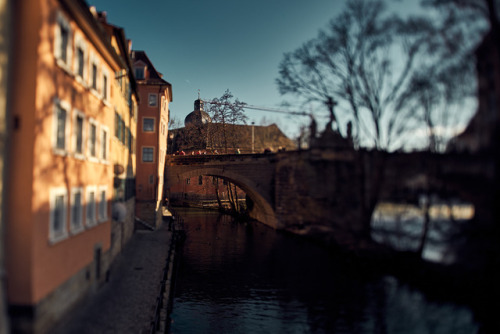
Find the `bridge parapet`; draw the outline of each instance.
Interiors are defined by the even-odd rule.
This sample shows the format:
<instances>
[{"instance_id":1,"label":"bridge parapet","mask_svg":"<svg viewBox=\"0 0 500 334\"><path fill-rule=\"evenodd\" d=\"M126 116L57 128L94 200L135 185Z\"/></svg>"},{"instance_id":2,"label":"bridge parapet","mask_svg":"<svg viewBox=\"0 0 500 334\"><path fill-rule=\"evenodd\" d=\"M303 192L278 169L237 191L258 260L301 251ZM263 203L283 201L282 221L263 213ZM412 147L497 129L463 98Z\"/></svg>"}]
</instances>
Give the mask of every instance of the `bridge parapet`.
<instances>
[{"instance_id":1,"label":"bridge parapet","mask_svg":"<svg viewBox=\"0 0 500 334\"><path fill-rule=\"evenodd\" d=\"M268 161L272 160L275 154L238 154L210 155L185 155L167 156L167 165L191 165L210 164L221 163L242 162L263 161L261 160Z\"/></svg>"}]
</instances>

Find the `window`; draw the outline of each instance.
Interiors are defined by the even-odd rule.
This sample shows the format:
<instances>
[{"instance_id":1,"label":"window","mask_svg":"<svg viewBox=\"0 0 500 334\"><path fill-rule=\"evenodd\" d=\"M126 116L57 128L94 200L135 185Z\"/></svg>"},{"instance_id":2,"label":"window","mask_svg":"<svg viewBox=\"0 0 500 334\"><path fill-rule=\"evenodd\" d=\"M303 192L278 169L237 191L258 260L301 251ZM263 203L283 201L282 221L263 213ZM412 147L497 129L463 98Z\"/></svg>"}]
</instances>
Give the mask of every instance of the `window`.
<instances>
[{"instance_id":1,"label":"window","mask_svg":"<svg viewBox=\"0 0 500 334\"><path fill-rule=\"evenodd\" d=\"M83 188L73 188L71 192L71 209L70 218L70 231L74 234L80 232L84 229L83 224Z\"/></svg>"},{"instance_id":2,"label":"window","mask_svg":"<svg viewBox=\"0 0 500 334\"><path fill-rule=\"evenodd\" d=\"M154 132L155 123L155 119L153 118L145 118L147 117L143 118L143 132Z\"/></svg>"},{"instance_id":3,"label":"window","mask_svg":"<svg viewBox=\"0 0 500 334\"><path fill-rule=\"evenodd\" d=\"M53 243L60 241L67 237L66 221L67 213L67 192L66 188L53 188L50 192L50 199L49 240L52 244Z\"/></svg>"},{"instance_id":4,"label":"window","mask_svg":"<svg viewBox=\"0 0 500 334\"><path fill-rule=\"evenodd\" d=\"M97 223L96 216L96 195L97 191L95 186L89 186L88 188L87 186L86 203L86 223L88 227L93 226Z\"/></svg>"},{"instance_id":5,"label":"window","mask_svg":"<svg viewBox=\"0 0 500 334\"><path fill-rule=\"evenodd\" d=\"M150 175L149 178L149 184L154 184L154 175Z\"/></svg>"},{"instance_id":6,"label":"window","mask_svg":"<svg viewBox=\"0 0 500 334\"><path fill-rule=\"evenodd\" d=\"M125 140L126 130L125 122L122 118L121 120L120 126L121 130L120 137L120 142L121 140L122 144L125 144Z\"/></svg>"},{"instance_id":7,"label":"window","mask_svg":"<svg viewBox=\"0 0 500 334\"><path fill-rule=\"evenodd\" d=\"M63 67L69 71L69 62L71 55L70 41L71 37L71 31L69 23L67 19L59 12L57 19L56 29L55 34L55 45L54 50L55 56L57 60L58 65Z\"/></svg>"},{"instance_id":8,"label":"window","mask_svg":"<svg viewBox=\"0 0 500 334\"><path fill-rule=\"evenodd\" d=\"M93 120L89 120L89 128L88 149L89 153L88 151L90 157L97 157L97 125L95 121Z\"/></svg>"},{"instance_id":9,"label":"window","mask_svg":"<svg viewBox=\"0 0 500 334\"><path fill-rule=\"evenodd\" d=\"M75 53L74 61L74 65L76 80L82 84L86 86L84 79L87 75L87 46L86 41L80 33L76 32L74 37L75 41L74 53Z\"/></svg>"},{"instance_id":10,"label":"window","mask_svg":"<svg viewBox=\"0 0 500 334\"><path fill-rule=\"evenodd\" d=\"M154 148L152 147L143 147L142 150L142 162L154 162Z\"/></svg>"},{"instance_id":11,"label":"window","mask_svg":"<svg viewBox=\"0 0 500 334\"><path fill-rule=\"evenodd\" d=\"M106 74L103 74L103 80L102 95L104 100L107 100L108 98L108 78Z\"/></svg>"},{"instance_id":12,"label":"window","mask_svg":"<svg viewBox=\"0 0 500 334\"><path fill-rule=\"evenodd\" d=\"M68 55L69 35L69 30L66 26L62 25L59 25L60 31L60 58L62 61L66 63L68 59Z\"/></svg>"},{"instance_id":13,"label":"window","mask_svg":"<svg viewBox=\"0 0 500 334\"><path fill-rule=\"evenodd\" d=\"M75 111L74 122L73 140L74 150L75 155L80 155L80 158L84 153L83 149L84 143L83 139L84 137L84 114L78 111Z\"/></svg>"},{"instance_id":14,"label":"window","mask_svg":"<svg viewBox=\"0 0 500 334\"><path fill-rule=\"evenodd\" d=\"M99 222L104 222L107 220L108 214L107 190L107 187L103 186L99 188L99 195L98 214Z\"/></svg>"},{"instance_id":15,"label":"window","mask_svg":"<svg viewBox=\"0 0 500 334\"><path fill-rule=\"evenodd\" d=\"M91 74L91 85L92 89L97 90L97 66L94 62L92 65Z\"/></svg>"},{"instance_id":16,"label":"window","mask_svg":"<svg viewBox=\"0 0 500 334\"><path fill-rule=\"evenodd\" d=\"M69 129L68 122L68 111L70 108L68 104L62 101L56 99L55 103L54 112L54 123L53 142L54 152L58 154L66 154L67 149L68 149L67 145L68 129Z\"/></svg>"},{"instance_id":17,"label":"window","mask_svg":"<svg viewBox=\"0 0 500 334\"><path fill-rule=\"evenodd\" d=\"M203 185L203 176L200 175L198 179L198 185Z\"/></svg>"},{"instance_id":18,"label":"window","mask_svg":"<svg viewBox=\"0 0 500 334\"><path fill-rule=\"evenodd\" d=\"M128 130L127 128L127 134L128 138L127 142L128 144L128 148L131 154L132 152L133 154L133 143L134 137L133 139L132 133L129 128Z\"/></svg>"},{"instance_id":19,"label":"window","mask_svg":"<svg viewBox=\"0 0 500 334\"><path fill-rule=\"evenodd\" d=\"M157 94L150 93L148 97L148 104L150 107L154 107L157 106Z\"/></svg>"},{"instance_id":20,"label":"window","mask_svg":"<svg viewBox=\"0 0 500 334\"><path fill-rule=\"evenodd\" d=\"M189 185L190 183L190 178L187 178L186 180L186 184Z\"/></svg>"},{"instance_id":21,"label":"window","mask_svg":"<svg viewBox=\"0 0 500 334\"><path fill-rule=\"evenodd\" d=\"M100 149L101 155L101 159L105 161L108 159L108 130L106 127L102 126L101 129L101 151Z\"/></svg>"},{"instance_id":22,"label":"window","mask_svg":"<svg viewBox=\"0 0 500 334\"><path fill-rule=\"evenodd\" d=\"M136 67L135 70L135 76L137 80L143 80L145 77L145 71L144 67Z\"/></svg>"},{"instance_id":23,"label":"window","mask_svg":"<svg viewBox=\"0 0 500 334\"><path fill-rule=\"evenodd\" d=\"M65 143L66 121L67 113L65 109L63 109L59 104L57 110L56 114L57 120L57 125L56 148L64 150L65 148Z\"/></svg>"},{"instance_id":24,"label":"window","mask_svg":"<svg viewBox=\"0 0 500 334\"><path fill-rule=\"evenodd\" d=\"M119 139L121 136L121 116L115 110L115 137Z\"/></svg>"},{"instance_id":25,"label":"window","mask_svg":"<svg viewBox=\"0 0 500 334\"><path fill-rule=\"evenodd\" d=\"M77 53L77 75L81 78L83 78L84 74L84 63L85 65L84 56L84 50L80 47L78 47L77 50L76 55Z\"/></svg>"}]
</instances>

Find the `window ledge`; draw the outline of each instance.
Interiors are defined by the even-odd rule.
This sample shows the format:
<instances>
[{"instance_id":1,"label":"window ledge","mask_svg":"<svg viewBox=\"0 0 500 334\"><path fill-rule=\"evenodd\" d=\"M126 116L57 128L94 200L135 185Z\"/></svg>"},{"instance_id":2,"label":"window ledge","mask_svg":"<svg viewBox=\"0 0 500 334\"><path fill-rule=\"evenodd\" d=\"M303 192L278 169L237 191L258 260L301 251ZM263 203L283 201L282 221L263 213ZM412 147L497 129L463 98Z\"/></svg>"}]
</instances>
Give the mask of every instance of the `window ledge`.
<instances>
[{"instance_id":1,"label":"window ledge","mask_svg":"<svg viewBox=\"0 0 500 334\"><path fill-rule=\"evenodd\" d=\"M65 157L68 156L68 151L62 149L54 148L53 147L53 152L56 156L57 155Z\"/></svg>"},{"instance_id":2,"label":"window ledge","mask_svg":"<svg viewBox=\"0 0 500 334\"><path fill-rule=\"evenodd\" d=\"M63 70L69 75L72 77L74 77L74 75L72 71L71 70L70 65L65 62L61 59L60 58L56 58L56 62L57 66L61 68Z\"/></svg>"},{"instance_id":3,"label":"window ledge","mask_svg":"<svg viewBox=\"0 0 500 334\"><path fill-rule=\"evenodd\" d=\"M68 233L66 232L62 233L60 235L54 236L49 237L49 241L50 245L53 245L62 241L68 238Z\"/></svg>"},{"instance_id":4,"label":"window ledge","mask_svg":"<svg viewBox=\"0 0 500 334\"><path fill-rule=\"evenodd\" d=\"M85 231L85 227L82 222L82 225L78 227L72 228L70 230L70 234L73 236L81 233Z\"/></svg>"}]
</instances>

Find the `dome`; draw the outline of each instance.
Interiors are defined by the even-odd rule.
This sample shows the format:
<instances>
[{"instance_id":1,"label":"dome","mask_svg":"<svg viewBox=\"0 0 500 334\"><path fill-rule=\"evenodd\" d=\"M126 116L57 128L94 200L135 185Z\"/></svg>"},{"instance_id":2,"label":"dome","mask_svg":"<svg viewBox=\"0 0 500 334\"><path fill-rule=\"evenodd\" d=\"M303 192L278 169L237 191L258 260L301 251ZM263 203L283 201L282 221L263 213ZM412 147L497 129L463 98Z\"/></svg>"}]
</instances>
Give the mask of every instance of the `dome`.
<instances>
[{"instance_id":1,"label":"dome","mask_svg":"<svg viewBox=\"0 0 500 334\"><path fill-rule=\"evenodd\" d=\"M209 115L205 112L201 110L197 111L194 111L187 115L185 119L185 126L192 125L199 126L211 122L211 119Z\"/></svg>"},{"instance_id":2,"label":"dome","mask_svg":"<svg viewBox=\"0 0 500 334\"><path fill-rule=\"evenodd\" d=\"M197 99L194 103L194 111L187 115L185 119L185 126L192 125L196 126L200 126L208 123L212 121L209 115L203 109L203 104L204 104L203 100L199 99Z\"/></svg>"}]
</instances>

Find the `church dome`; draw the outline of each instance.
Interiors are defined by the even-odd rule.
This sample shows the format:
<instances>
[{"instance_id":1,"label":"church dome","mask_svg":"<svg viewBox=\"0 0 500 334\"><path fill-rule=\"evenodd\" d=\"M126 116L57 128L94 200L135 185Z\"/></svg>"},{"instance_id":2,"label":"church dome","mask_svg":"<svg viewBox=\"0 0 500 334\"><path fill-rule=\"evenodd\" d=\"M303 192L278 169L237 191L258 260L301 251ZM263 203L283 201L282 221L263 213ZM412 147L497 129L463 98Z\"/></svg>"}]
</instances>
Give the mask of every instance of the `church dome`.
<instances>
[{"instance_id":1,"label":"church dome","mask_svg":"<svg viewBox=\"0 0 500 334\"><path fill-rule=\"evenodd\" d=\"M203 100L199 99L197 99L194 103L194 111L187 115L185 119L185 126L192 125L196 126L200 126L208 123L212 121L209 115L203 109L203 104L204 104Z\"/></svg>"}]
</instances>

